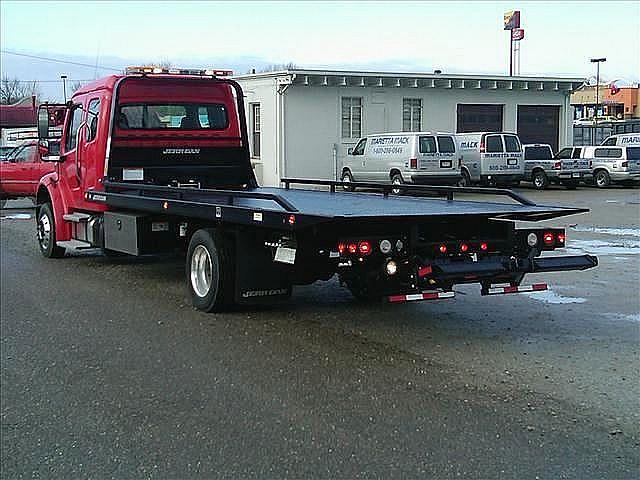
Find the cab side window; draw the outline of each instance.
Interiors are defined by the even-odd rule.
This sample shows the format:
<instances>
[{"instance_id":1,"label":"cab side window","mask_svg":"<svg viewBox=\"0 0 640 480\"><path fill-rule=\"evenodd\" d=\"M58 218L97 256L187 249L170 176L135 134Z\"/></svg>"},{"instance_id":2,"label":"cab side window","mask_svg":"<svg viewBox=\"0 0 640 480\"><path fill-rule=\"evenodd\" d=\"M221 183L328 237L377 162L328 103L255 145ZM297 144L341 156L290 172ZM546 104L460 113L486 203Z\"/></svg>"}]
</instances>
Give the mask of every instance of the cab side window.
<instances>
[{"instance_id":1,"label":"cab side window","mask_svg":"<svg viewBox=\"0 0 640 480\"><path fill-rule=\"evenodd\" d=\"M98 122L100 107L100 99L92 99L89 103L88 107L87 120L88 125L86 142L90 142L96 138L98 126Z\"/></svg>"},{"instance_id":2,"label":"cab side window","mask_svg":"<svg viewBox=\"0 0 640 480\"><path fill-rule=\"evenodd\" d=\"M352 151L352 155L363 155L364 153L365 148L366 144L366 139L362 139L356 146Z\"/></svg>"},{"instance_id":3,"label":"cab side window","mask_svg":"<svg viewBox=\"0 0 640 480\"><path fill-rule=\"evenodd\" d=\"M572 158L574 159L578 159L581 158L581 148L575 148L573 152Z\"/></svg>"},{"instance_id":4,"label":"cab side window","mask_svg":"<svg viewBox=\"0 0 640 480\"><path fill-rule=\"evenodd\" d=\"M486 153L503 153L503 148L501 136L497 135L491 135L486 137Z\"/></svg>"},{"instance_id":5,"label":"cab side window","mask_svg":"<svg viewBox=\"0 0 640 480\"><path fill-rule=\"evenodd\" d=\"M437 136L438 146L438 151L441 153L455 153L455 146L452 138L448 136Z\"/></svg>"},{"instance_id":6,"label":"cab side window","mask_svg":"<svg viewBox=\"0 0 640 480\"><path fill-rule=\"evenodd\" d=\"M615 146L616 144L616 138L614 137L610 138L609 138L602 144L605 146Z\"/></svg>"},{"instance_id":7,"label":"cab side window","mask_svg":"<svg viewBox=\"0 0 640 480\"><path fill-rule=\"evenodd\" d=\"M67 134L65 147L67 152L71 151L75 149L77 145L77 137L78 129L82 121L82 115L83 111L80 105L75 105L71 113L71 118Z\"/></svg>"},{"instance_id":8,"label":"cab side window","mask_svg":"<svg viewBox=\"0 0 640 480\"><path fill-rule=\"evenodd\" d=\"M436 153L436 142L434 137L431 136L427 137L419 137L419 153L424 154L429 154Z\"/></svg>"},{"instance_id":9,"label":"cab side window","mask_svg":"<svg viewBox=\"0 0 640 480\"><path fill-rule=\"evenodd\" d=\"M572 148L564 148L557 153L556 158L559 159L567 159L571 158L571 156Z\"/></svg>"}]
</instances>

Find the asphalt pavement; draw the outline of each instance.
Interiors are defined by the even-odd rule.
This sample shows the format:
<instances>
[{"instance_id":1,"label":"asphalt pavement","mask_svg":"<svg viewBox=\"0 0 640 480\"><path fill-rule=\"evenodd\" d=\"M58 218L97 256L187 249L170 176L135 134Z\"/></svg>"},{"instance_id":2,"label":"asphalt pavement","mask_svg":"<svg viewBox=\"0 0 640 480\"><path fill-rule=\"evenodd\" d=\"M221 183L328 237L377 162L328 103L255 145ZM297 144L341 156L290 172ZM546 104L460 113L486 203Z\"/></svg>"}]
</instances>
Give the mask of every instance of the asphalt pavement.
<instances>
[{"instance_id":1,"label":"asphalt pavement","mask_svg":"<svg viewBox=\"0 0 640 480\"><path fill-rule=\"evenodd\" d=\"M640 189L555 189L542 192L525 189L521 192L541 204L587 206L592 212L546 223L568 227L568 253L589 252L600 256L600 267L587 271L529 276L529 280L548 281L550 292L481 298L478 286L461 286L455 299L399 305L358 303L334 280L296 289L288 305L207 315L190 308L181 258L109 258L90 252L55 260L43 259L37 249L33 219L20 201L8 202L0 214L0 420L1 478L159 478L519 478L634 479L640 476Z\"/></svg>"}]
</instances>

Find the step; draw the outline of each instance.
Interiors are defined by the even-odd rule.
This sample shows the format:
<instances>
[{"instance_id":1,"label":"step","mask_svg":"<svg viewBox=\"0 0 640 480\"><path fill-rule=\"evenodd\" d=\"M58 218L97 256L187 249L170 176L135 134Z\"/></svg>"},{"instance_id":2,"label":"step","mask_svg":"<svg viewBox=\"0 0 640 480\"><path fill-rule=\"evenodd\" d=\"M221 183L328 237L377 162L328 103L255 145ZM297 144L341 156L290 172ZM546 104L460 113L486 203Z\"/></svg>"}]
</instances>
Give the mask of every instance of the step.
<instances>
[{"instance_id":1,"label":"step","mask_svg":"<svg viewBox=\"0 0 640 480\"><path fill-rule=\"evenodd\" d=\"M56 241L56 245L63 248L77 250L86 249L97 248L87 242L79 240L73 239L68 241Z\"/></svg>"},{"instance_id":2,"label":"step","mask_svg":"<svg viewBox=\"0 0 640 480\"><path fill-rule=\"evenodd\" d=\"M69 214L67 214L63 215L64 220L77 223L79 222L83 222L88 221L91 217L91 215L83 213L77 212Z\"/></svg>"}]
</instances>

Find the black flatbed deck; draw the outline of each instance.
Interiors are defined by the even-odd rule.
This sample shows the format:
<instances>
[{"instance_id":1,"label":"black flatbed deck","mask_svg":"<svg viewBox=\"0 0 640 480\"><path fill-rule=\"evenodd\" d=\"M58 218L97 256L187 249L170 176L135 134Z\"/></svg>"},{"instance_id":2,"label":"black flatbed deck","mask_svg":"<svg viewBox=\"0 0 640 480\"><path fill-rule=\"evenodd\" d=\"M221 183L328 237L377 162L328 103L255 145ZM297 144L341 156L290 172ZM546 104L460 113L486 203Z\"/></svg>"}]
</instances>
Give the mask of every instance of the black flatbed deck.
<instances>
[{"instance_id":1,"label":"black flatbed deck","mask_svg":"<svg viewBox=\"0 0 640 480\"><path fill-rule=\"evenodd\" d=\"M289 188L258 188L239 190L184 188L115 182L105 182L105 192L87 191L88 199L118 208L207 219L216 219L226 222L270 226L285 226L290 229L337 220L408 219L423 219L434 217L468 216L514 220L538 221L589 211L581 208L549 206L538 206L509 190L448 187L412 187L409 196L389 195L387 186L375 184L355 184L371 187L380 187L383 191L379 193L342 192L333 188L329 191ZM453 193L484 193L507 196L519 203L453 199ZM316 185L334 185L339 182L307 181L302 180L298 182ZM424 196L424 194L447 194L447 199Z\"/></svg>"}]
</instances>

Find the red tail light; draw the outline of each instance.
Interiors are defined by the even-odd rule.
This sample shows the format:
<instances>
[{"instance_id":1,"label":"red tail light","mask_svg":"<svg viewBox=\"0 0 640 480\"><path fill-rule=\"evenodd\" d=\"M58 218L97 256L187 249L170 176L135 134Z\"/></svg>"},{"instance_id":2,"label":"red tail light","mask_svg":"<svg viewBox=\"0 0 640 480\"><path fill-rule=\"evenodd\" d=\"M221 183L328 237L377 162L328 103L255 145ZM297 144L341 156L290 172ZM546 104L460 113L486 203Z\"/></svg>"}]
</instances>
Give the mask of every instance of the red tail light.
<instances>
[{"instance_id":1,"label":"red tail light","mask_svg":"<svg viewBox=\"0 0 640 480\"><path fill-rule=\"evenodd\" d=\"M417 158L411 158L410 161L410 168L413 169L417 169L418 167Z\"/></svg>"},{"instance_id":2,"label":"red tail light","mask_svg":"<svg viewBox=\"0 0 640 480\"><path fill-rule=\"evenodd\" d=\"M564 245L566 240L566 236L565 233L558 233L557 238L557 242L560 244Z\"/></svg>"},{"instance_id":3,"label":"red tail light","mask_svg":"<svg viewBox=\"0 0 640 480\"><path fill-rule=\"evenodd\" d=\"M468 251L469 250L469 246L465 243L462 243L460 246L460 252L464 253Z\"/></svg>"},{"instance_id":4,"label":"red tail light","mask_svg":"<svg viewBox=\"0 0 640 480\"><path fill-rule=\"evenodd\" d=\"M553 246L555 242L555 237L553 233L551 232L545 232L543 236L543 241L545 245L549 246Z\"/></svg>"},{"instance_id":5,"label":"red tail light","mask_svg":"<svg viewBox=\"0 0 640 480\"><path fill-rule=\"evenodd\" d=\"M347 248L347 247L345 243L339 243L338 246L338 250L340 254L344 254Z\"/></svg>"},{"instance_id":6,"label":"red tail light","mask_svg":"<svg viewBox=\"0 0 640 480\"><path fill-rule=\"evenodd\" d=\"M289 215L288 220L289 225L294 225L296 221L296 219L295 215Z\"/></svg>"},{"instance_id":7,"label":"red tail light","mask_svg":"<svg viewBox=\"0 0 640 480\"><path fill-rule=\"evenodd\" d=\"M625 161L621 163L621 167L623 168L627 168L629 164L628 161Z\"/></svg>"},{"instance_id":8,"label":"red tail light","mask_svg":"<svg viewBox=\"0 0 640 480\"><path fill-rule=\"evenodd\" d=\"M349 253L353 254L357 253L358 249L358 245L355 243L350 243L347 245L347 249Z\"/></svg>"},{"instance_id":9,"label":"red tail light","mask_svg":"<svg viewBox=\"0 0 640 480\"><path fill-rule=\"evenodd\" d=\"M368 255L370 254L372 250L371 243L368 241L360 241L358 245L358 249L360 254L364 256Z\"/></svg>"},{"instance_id":10,"label":"red tail light","mask_svg":"<svg viewBox=\"0 0 640 480\"><path fill-rule=\"evenodd\" d=\"M591 159L589 162L589 168L592 168L593 166L593 162Z\"/></svg>"},{"instance_id":11,"label":"red tail light","mask_svg":"<svg viewBox=\"0 0 640 480\"><path fill-rule=\"evenodd\" d=\"M439 247L439 249L440 253L445 254L447 251L447 246L445 244L441 244Z\"/></svg>"},{"instance_id":12,"label":"red tail light","mask_svg":"<svg viewBox=\"0 0 640 480\"><path fill-rule=\"evenodd\" d=\"M560 170L562 168L562 164L561 161L557 161L559 162L555 162L553 166L553 169Z\"/></svg>"},{"instance_id":13,"label":"red tail light","mask_svg":"<svg viewBox=\"0 0 640 480\"><path fill-rule=\"evenodd\" d=\"M485 153L485 144L483 139L480 143L479 150L480 148L480 153Z\"/></svg>"},{"instance_id":14,"label":"red tail light","mask_svg":"<svg viewBox=\"0 0 640 480\"><path fill-rule=\"evenodd\" d=\"M488 244L486 242L482 242L480 245L480 249L483 251L487 251L488 249Z\"/></svg>"}]
</instances>

